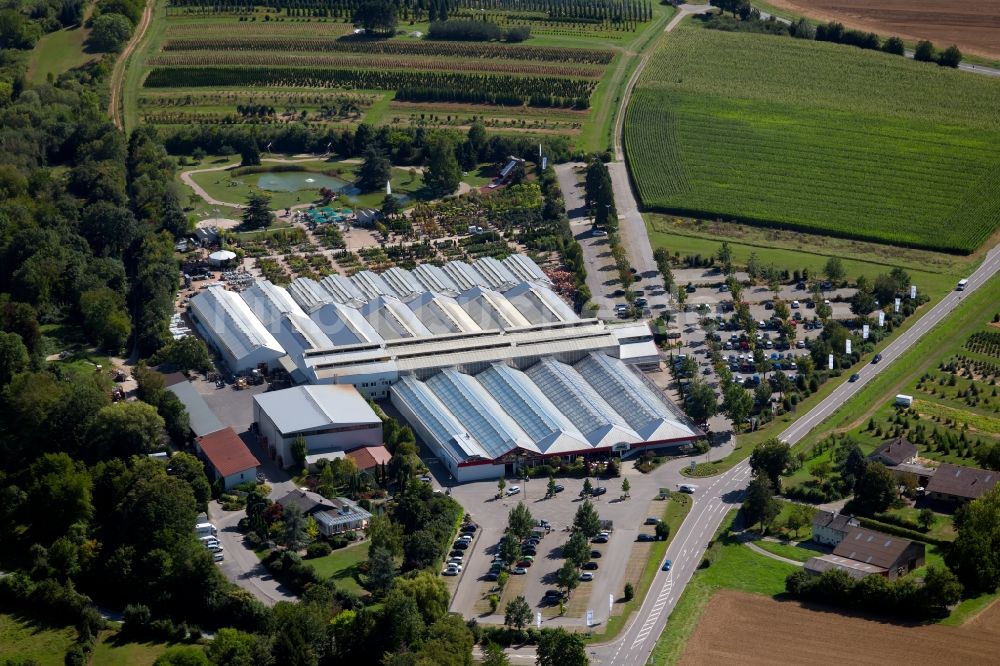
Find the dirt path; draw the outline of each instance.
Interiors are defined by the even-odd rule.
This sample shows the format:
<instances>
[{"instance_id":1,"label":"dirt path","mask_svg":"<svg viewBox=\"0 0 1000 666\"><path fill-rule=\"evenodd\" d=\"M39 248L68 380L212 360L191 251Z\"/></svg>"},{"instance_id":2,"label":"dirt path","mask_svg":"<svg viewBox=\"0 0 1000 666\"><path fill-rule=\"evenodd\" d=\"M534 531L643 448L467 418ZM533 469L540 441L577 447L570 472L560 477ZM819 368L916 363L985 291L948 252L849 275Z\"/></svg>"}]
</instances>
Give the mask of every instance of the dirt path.
<instances>
[{"instance_id":1,"label":"dirt path","mask_svg":"<svg viewBox=\"0 0 1000 666\"><path fill-rule=\"evenodd\" d=\"M114 124L120 129L124 129L122 107L121 109L126 66L129 58L143 38L151 22L156 0L148 0L139 24L130 40L116 62L111 76L109 110L109 114Z\"/></svg>"}]
</instances>

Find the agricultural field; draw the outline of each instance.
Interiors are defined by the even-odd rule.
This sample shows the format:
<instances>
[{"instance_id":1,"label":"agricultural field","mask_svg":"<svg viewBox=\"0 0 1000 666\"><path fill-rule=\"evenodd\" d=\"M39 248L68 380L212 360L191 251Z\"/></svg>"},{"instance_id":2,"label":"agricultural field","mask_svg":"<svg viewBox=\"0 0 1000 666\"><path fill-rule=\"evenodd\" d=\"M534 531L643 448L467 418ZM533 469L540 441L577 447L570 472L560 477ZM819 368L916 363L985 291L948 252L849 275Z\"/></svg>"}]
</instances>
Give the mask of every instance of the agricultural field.
<instances>
[{"instance_id":1,"label":"agricultural field","mask_svg":"<svg viewBox=\"0 0 1000 666\"><path fill-rule=\"evenodd\" d=\"M402 3L396 35L377 39L356 35L349 21L355 0L338 3L270 3L266 6L208 3L201 0L158 0L152 28L131 62L124 96L126 126L143 122L163 127L301 122L320 128L347 128L363 122L375 125L442 127L464 131L476 120L497 133L562 136L596 150L607 148L609 114L590 105L614 94L624 81L622 58L632 58L634 45L658 31L673 9L642 0L592 0L586 3L567 0L465 2L449 3L447 19L490 21L502 30L530 27L530 38L522 42L437 41L424 38L431 18L420 6Z\"/></svg>"},{"instance_id":2,"label":"agricultural field","mask_svg":"<svg viewBox=\"0 0 1000 666\"><path fill-rule=\"evenodd\" d=\"M974 0L960 4L934 2L933 0L887 0L875 4L862 0L769 0L770 5L821 21L839 21L852 28L888 35L896 35L909 40L929 39L941 48L955 43L964 52L1000 61L1000 0Z\"/></svg>"},{"instance_id":3,"label":"agricultural field","mask_svg":"<svg viewBox=\"0 0 1000 666\"><path fill-rule=\"evenodd\" d=\"M1000 647L1000 606L995 604L962 627L916 626L867 619L821 608L808 608L798 603L734 591L722 591L712 597L698 626L677 664L729 663L754 664L793 663L923 663L932 654L934 663L945 665L990 664Z\"/></svg>"},{"instance_id":4,"label":"agricultural field","mask_svg":"<svg viewBox=\"0 0 1000 666\"><path fill-rule=\"evenodd\" d=\"M625 149L642 203L649 209L695 217L737 219L748 223L904 246L969 254L985 242L1000 225L1000 81L839 45L786 38L706 30L683 24L661 43L637 85L625 119Z\"/></svg>"}]
</instances>

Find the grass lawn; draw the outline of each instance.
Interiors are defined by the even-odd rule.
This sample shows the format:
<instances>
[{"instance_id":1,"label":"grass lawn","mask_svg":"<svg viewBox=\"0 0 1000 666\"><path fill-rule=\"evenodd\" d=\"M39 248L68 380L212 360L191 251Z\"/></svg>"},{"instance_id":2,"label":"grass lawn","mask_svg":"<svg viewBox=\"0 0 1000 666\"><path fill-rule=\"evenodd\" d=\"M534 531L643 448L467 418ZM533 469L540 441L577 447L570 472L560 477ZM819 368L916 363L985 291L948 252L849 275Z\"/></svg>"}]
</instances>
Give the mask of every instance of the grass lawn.
<instances>
[{"instance_id":1,"label":"grass lawn","mask_svg":"<svg viewBox=\"0 0 1000 666\"><path fill-rule=\"evenodd\" d=\"M31 661L41 666L61 666L64 662L64 656L67 649L75 642L77 633L74 627L49 627L21 614L0 612L0 661L7 659L22 661Z\"/></svg>"},{"instance_id":2,"label":"grass lawn","mask_svg":"<svg viewBox=\"0 0 1000 666\"><path fill-rule=\"evenodd\" d=\"M49 75L56 77L69 70L101 57L100 53L92 53L85 51L85 44L91 29L80 26L55 31L47 34L39 39L32 51L28 67L28 78L31 83L38 84L46 82Z\"/></svg>"},{"instance_id":3,"label":"grass lawn","mask_svg":"<svg viewBox=\"0 0 1000 666\"><path fill-rule=\"evenodd\" d=\"M362 588L355 578L360 563L368 560L369 542L365 541L342 549L334 550L331 554L324 557L306 560L304 561L312 566L320 577L334 580L338 588L352 592L359 595L363 595L367 592Z\"/></svg>"},{"instance_id":4,"label":"grass lawn","mask_svg":"<svg viewBox=\"0 0 1000 666\"><path fill-rule=\"evenodd\" d=\"M784 579L798 568L755 553L745 546L735 543L724 543L718 559L708 569L699 569L694 575L682 594L653 650L651 661L659 666L676 663L699 620L710 597L718 589L734 589L752 593L773 596L784 592ZM725 534L729 529L736 514L734 509L720 528L720 534Z\"/></svg>"},{"instance_id":5,"label":"grass lawn","mask_svg":"<svg viewBox=\"0 0 1000 666\"><path fill-rule=\"evenodd\" d=\"M787 38L709 30L683 23L661 44L636 88L626 117L626 149L642 203L649 208L706 218L724 217L775 226L916 247L968 253L982 244L1000 225L1000 120L994 110L1000 106L1000 81L932 67L894 56L839 45Z\"/></svg>"},{"instance_id":6,"label":"grass lawn","mask_svg":"<svg viewBox=\"0 0 1000 666\"><path fill-rule=\"evenodd\" d=\"M766 540L759 540L754 542L760 548L773 554L800 562L804 562L812 557L820 555L826 552L795 545L775 542Z\"/></svg>"},{"instance_id":7,"label":"grass lawn","mask_svg":"<svg viewBox=\"0 0 1000 666\"><path fill-rule=\"evenodd\" d=\"M670 526L670 535L666 541L652 542L649 549L649 555L638 581L634 583L635 593L633 600L626 602L618 602L621 606L620 610L616 607L603 632L589 636L588 640L598 642L609 640L618 635L634 611L640 607L644 600L654 577L662 563L667 549L677 531L691 508L691 500L688 495L673 493L665 504L661 519Z\"/></svg>"},{"instance_id":8,"label":"grass lawn","mask_svg":"<svg viewBox=\"0 0 1000 666\"><path fill-rule=\"evenodd\" d=\"M164 643L143 643L119 641L117 632L102 632L99 640L96 645L91 663L95 666L151 666L156 659L171 646Z\"/></svg>"}]
</instances>

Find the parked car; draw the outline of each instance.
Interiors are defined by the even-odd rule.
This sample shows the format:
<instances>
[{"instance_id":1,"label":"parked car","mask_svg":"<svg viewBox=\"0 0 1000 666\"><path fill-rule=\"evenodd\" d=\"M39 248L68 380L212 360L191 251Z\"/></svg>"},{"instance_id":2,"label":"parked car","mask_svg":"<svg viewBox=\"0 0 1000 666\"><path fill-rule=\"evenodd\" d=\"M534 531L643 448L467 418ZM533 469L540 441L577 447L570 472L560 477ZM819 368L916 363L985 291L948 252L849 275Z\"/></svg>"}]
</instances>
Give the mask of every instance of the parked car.
<instances>
[{"instance_id":1,"label":"parked car","mask_svg":"<svg viewBox=\"0 0 1000 666\"><path fill-rule=\"evenodd\" d=\"M556 493L559 493L564 491L565 490L564 486L560 484L556 484L554 488Z\"/></svg>"},{"instance_id":2,"label":"parked car","mask_svg":"<svg viewBox=\"0 0 1000 666\"><path fill-rule=\"evenodd\" d=\"M484 576L484 580L489 581L497 581L499 577L499 573L489 572Z\"/></svg>"},{"instance_id":3,"label":"parked car","mask_svg":"<svg viewBox=\"0 0 1000 666\"><path fill-rule=\"evenodd\" d=\"M582 574L581 572L579 579L582 581L593 581L594 579L594 574L590 572L583 572Z\"/></svg>"},{"instance_id":4,"label":"parked car","mask_svg":"<svg viewBox=\"0 0 1000 666\"><path fill-rule=\"evenodd\" d=\"M600 567L597 562L590 561L584 564L581 568L584 570L596 570Z\"/></svg>"},{"instance_id":5,"label":"parked car","mask_svg":"<svg viewBox=\"0 0 1000 666\"><path fill-rule=\"evenodd\" d=\"M447 576L457 576L460 572L455 568L450 567L445 569L442 573L442 575Z\"/></svg>"},{"instance_id":6,"label":"parked car","mask_svg":"<svg viewBox=\"0 0 1000 666\"><path fill-rule=\"evenodd\" d=\"M603 557L601 551L597 550L591 550L590 555L591 558L596 559Z\"/></svg>"},{"instance_id":7,"label":"parked car","mask_svg":"<svg viewBox=\"0 0 1000 666\"><path fill-rule=\"evenodd\" d=\"M592 493L595 497L596 496L602 495L608 492L606 487L599 487L601 486L594 488Z\"/></svg>"},{"instance_id":8,"label":"parked car","mask_svg":"<svg viewBox=\"0 0 1000 666\"><path fill-rule=\"evenodd\" d=\"M564 595L561 591L551 589L546 591L543 598L547 601L554 603L562 599Z\"/></svg>"},{"instance_id":9,"label":"parked car","mask_svg":"<svg viewBox=\"0 0 1000 666\"><path fill-rule=\"evenodd\" d=\"M665 560L661 568L662 571L670 571L670 570L672 566L672 560L668 559L666 560Z\"/></svg>"},{"instance_id":10,"label":"parked car","mask_svg":"<svg viewBox=\"0 0 1000 666\"><path fill-rule=\"evenodd\" d=\"M533 556L537 555L537 550L533 547L522 547L521 552L522 556Z\"/></svg>"},{"instance_id":11,"label":"parked car","mask_svg":"<svg viewBox=\"0 0 1000 666\"><path fill-rule=\"evenodd\" d=\"M506 488L506 496L511 496L520 493L520 487L516 485Z\"/></svg>"},{"instance_id":12,"label":"parked car","mask_svg":"<svg viewBox=\"0 0 1000 666\"><path fill-rule=\"evenodd\" d=\"M468 548L469 547L469 543L461 541L457 541L453 546L454 549L459 550L464 550Z\"/></svg>"},{"instance_id":13,"label":"parked car","mask_svg":"<svg viewBox=\"0 0 1000 666\"><path fill-rule=\"evenodd\" d=\"M532 561L528 560L521 560L516 563L516 567L529 568L532 566Z\"/></svg>"},{"instance_id":14,"label":"parked car","mask_svg":"<svg viewBox=\"0 0 1000 666\"><path fill-rule=\"evenodd\" d=\"M592 236L598 237L602 237L607 236L607 232L602 229L596 228L592 230Z\"/></svg>"},{"instance_id":15,"label":"parked car","mask_svg":"<svg viewBox=\"0 0 1000 666\"><path fill-rule=\"evenodd\" d=\"M224 559L224 553L222 552L216 552L213 556L213 561L217 561L216 562L225 560Z\"/></svg>"},{"instance_id":16,"label":"parked car","mask_svg":"<svg viewBox=\"0 0 1000 666\"><path fill-rule=\"evenodd\" d=\"M655 525L659 523L661 521L657 518L653 517L647 517L644 523L646 525Z\"/></svg>"},{"instance_id":17,"label":"parked car","mask_svg":"<svg viewBox=\"0 0 1000 666\"><path fill-rule=\"evenodd\" d=\"M522 575L527 573L527 570L523 567L515 566L511 571L512 574L518 575Z\"/></svg>"},{"instance_id":18,"label":"parked car","mask_svg":"<svg viewBox=\"0 0 1000 666\"><path fill-rule=\"evenodd\" d=\"M607 536L599 535L592 539L592 543L608 543L609 539Z\"/></svg>"},{"instance_id":19,"label":"parked car","mask_svg":"<svg viewBox=\"0 0 1000 666\"><path fill-rule=\"evenodd\" d=\"M476 532L477 528L476 524L466 524L461 527L460 531L464 533L472 533Z\"/></svg>"},{"instance_id":20,"label":"parked car","mask_svg":"<svg viewBox=\"0 0 1000 666\"><path fill-rule=\"evenodd\" d=\"M651 534L644 533L640 533L637 537L637 541L642 542L648 542L655 541L655 536Z\"/></svg>"}]
</instances>

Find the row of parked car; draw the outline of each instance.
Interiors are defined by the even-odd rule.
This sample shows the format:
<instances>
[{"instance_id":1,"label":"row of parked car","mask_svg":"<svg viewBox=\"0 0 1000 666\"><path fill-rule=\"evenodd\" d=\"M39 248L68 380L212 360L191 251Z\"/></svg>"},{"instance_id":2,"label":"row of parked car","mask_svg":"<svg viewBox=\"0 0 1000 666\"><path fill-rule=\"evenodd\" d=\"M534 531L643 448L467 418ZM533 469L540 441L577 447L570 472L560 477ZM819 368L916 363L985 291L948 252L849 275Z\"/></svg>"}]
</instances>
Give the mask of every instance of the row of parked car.
<instances>
[{"instance_id":1,"label":"row of parked car","mask_svg":"<svg viewBox=\"0 0 1000 666\"><path fill-rule=\"evenodd\" d=\"M444 576L456 576L460 574L463 569L465 552L470 546L473 540L478 527L473 523L466 523L461 526L459 535L456 540L450 553L443 572Z\"/></svg>"}]
</instances>

